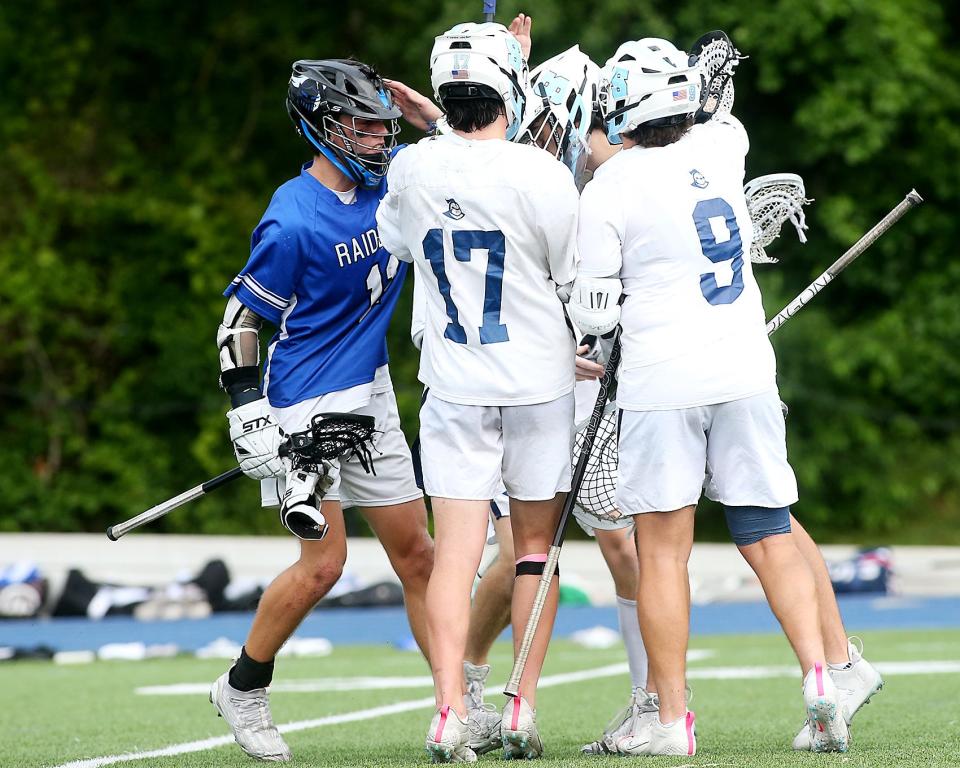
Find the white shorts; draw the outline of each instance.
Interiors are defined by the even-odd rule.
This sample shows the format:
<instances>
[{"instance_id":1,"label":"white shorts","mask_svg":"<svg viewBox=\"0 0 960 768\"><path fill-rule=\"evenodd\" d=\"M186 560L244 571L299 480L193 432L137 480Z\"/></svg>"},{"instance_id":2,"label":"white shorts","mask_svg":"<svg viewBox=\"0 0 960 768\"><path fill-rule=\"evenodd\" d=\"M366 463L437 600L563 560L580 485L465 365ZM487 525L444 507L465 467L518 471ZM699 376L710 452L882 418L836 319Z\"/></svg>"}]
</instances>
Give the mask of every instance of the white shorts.
<instances>
[{"instance_id":1,"label":"white shorts","mask_svg":"<svg viewBox=\"0 0 960 768\"><path fill-rule=\"evenodd\" d=\"M416 484L410 450L401 429L395 394L391 391L373 394L367 404L354 410L355 413L375 416L377 432L374 437L372 454L375 474L366 472L355 455L344 462L334 462L333 484L324 496L324 500L339 500L344 509L351 507L382 507L422 498L423 494ZM281 477L261 481L262 506L279 506L285 487L285 480Z\"/></svg>"},{"instance_id":2,"label":"white shorts","mask_svg":"<svg viewBox=\"0 0 960 768\"><path fill-rule=\"evenodd\" d=\"M420 413L420 441L425 491L431 496L476 500L492 500L505 488L510 498L529 501L552 499L559 492L569 491L571 478L570 458L574 427L574 400L572 392L547 403L513 406L489 406L454 404L439 399L428 391Z\"/></svg>"},{"instance_id":3,"label":"white shorts","mask_svg":"<svg viewBox=\"0 0 960 768\"><path fill-rule=\"evenodd\" d=\"M703 490L709 498L728 506L786 507L798 501L796 478L787 460L784 422L777 389L761 394L720 404L664 411L621 411L617 507L629 515L653 511L669 511L696 504Z\"/></svg>"}]
</instances>

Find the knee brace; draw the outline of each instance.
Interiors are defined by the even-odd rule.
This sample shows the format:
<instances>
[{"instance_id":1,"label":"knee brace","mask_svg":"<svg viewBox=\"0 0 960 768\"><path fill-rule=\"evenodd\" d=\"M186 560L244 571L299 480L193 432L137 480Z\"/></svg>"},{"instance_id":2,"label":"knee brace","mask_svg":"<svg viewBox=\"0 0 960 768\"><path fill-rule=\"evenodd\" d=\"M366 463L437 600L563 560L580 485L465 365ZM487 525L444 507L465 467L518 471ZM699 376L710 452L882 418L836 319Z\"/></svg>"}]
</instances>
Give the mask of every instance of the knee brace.
<instances>
[{"instance_id":1,"label":"knee brace","mask_svg":"<svg viewBox=\"0 0 960 768\"><path fill-rule=\"evenodd\" d=\"M729 532L734 543L740 546L747 546L773 535L791 533L790 507L770 508L751 506L723 506Z\"/></svg>"},{"instance_id":2,"label":"knee brace","mask_svg":"<svg viewBox=\"0 0 960 768\"><path fill-rule=\"evenodd\" d=\"M515 566L516 570L515 573L516 577L527 575L543 576L547 554L531 554L523 557L517 560ZM559 577L559 566L558 564L553 575Z\"/></svg>"}]
</instances>

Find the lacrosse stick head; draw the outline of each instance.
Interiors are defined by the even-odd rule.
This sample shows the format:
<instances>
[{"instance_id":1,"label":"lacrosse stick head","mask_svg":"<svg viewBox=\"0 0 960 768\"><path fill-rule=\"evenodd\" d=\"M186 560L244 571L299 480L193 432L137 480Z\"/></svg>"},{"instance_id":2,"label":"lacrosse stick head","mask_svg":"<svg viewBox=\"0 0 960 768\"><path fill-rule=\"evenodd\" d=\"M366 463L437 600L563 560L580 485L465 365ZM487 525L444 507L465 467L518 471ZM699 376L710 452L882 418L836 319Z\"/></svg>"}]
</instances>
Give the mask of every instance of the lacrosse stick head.
<instances>
[{"instance_id":1,"label":"lacrosse stick head","mask_svg":"<svg viewBox=\"0 0 960 768\"><path fill-rule=\"evenodd\" d=\"M696 63L701 69L705 80L704 97L695 117L696 124L705 122L718 112L729 113L732 109L734 98L733 76L740 61L746 58L735 47L726 33L720 30L715 30L707 33L694 42L689 51L691 64Z\"/></svg>"},{"instance_id":2,"label":"lacrosse stick head","mask_svg":"<svg viewBox=\"0 0 960 768\"><path fill-rule=\"evenodd\" d=\"M280 456L289 459L294 469L303 469L324 474L323 464L334 460L356 456L364 470L369 473L373 471L373 463L371 451L372 443L376 431L374 417L350 413L329 412L315 415L312 419L310 428L301 432L291 433L280 447Z\"/></svg>"},{"instance_id":3,"label":"lacrosse stick head","mask_svg":"<svg viewBox=\"0 0 960 768\"><path fill-rule=\"evenodd\" d=\"M615 500L618 462L617 426L618 412L615 402L607 402L578 492L574 513L578 519L591 527L601 530L614 530L626 528L632 524L632 516L624 515L616 506ZM574 444L572 462L575 467L581 455L588 423L579 424Z\"/></svg>"},{"instance_id":4,"label":"lacrosse stick head","mask_svg":"<svg viewBox=\"0 0 960 768\"><path fill-rule=\"evenodd\" d=\"M801 243L806 243L806 237L803 231L807 229L803 206L813 201L806 198L803 180L799 175L788 173L777 173L757 177L749 182L743 187L748 209L754 230L754 239L751 247L750 258L753 263L776 263L777 259L766 255L765 247L778 237L783 223L788 220L794 225Z\"/></svg>"}]
</instances>

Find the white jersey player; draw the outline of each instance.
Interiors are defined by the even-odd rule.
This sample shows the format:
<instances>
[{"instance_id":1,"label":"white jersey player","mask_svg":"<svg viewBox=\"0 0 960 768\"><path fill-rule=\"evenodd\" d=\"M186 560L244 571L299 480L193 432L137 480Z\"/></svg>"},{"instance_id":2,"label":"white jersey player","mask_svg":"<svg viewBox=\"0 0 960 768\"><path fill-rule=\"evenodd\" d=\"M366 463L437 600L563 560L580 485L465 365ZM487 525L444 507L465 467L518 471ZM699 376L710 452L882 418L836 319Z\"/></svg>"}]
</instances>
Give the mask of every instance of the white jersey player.
<instances>
[{"instance_id":1,"label":"white jersey player","mask_svg":"<svg viewBox=\"0 0 960 768\"><path fill-rule=\"evenodd\" d=\"M786 458L785 433L776 386L774 356L766 335L759 291L746 258L753 233L742 191L747 135L736 118L717 116L703 125L691 126L702 99L702 70L665 40L647 39L622 45L601 75L600 102L610 140L625 148L598 171L582 198L579 240L583 261L571 298L572 315L594 322L598 332L622 323L623 358L618 393L621 418L617 507L636 518L640 568L638 609L659 697L659 716L642 738L622 740L619 751L635 754L695 754L694 714L686 709L685 654L688 634L689 590L686 564L693 538L693 515L701 490L724 506L732 537L760 578L773 609L795 649L805 675L804 696L809 715L818 726L816 750L846 750L847 734L833 683L826 673L813 575L791 536L789 506L797 500L796 480ZM615 302L624 294L622 318Z\"/></svg>"},{"instance_id":2,"label":"white jersey player","mask_svg":"<svg viewBox=\"0 0 960 768\"><path fill-rule=\"evenodd\" d=\"M432 497L438 554L428 589L428 634L438 709L426 736L427 750L439 761L471 760L462 668L471 587L484 545L488 505L502 481L510 497L517 563L513 607L515 637L522 634L566 491L570 488L570 446L573 425L574 343L555 289L575 278L578 193L567 169L537 149L508 142L518 130L528 76L518 41L499 24L461 24L438 38L431 56L432 82L453 133L424 140L398 155L388 175L389 192L378 211L379 232L386 248L402 260L413 261L426 295L426 319L419 377L430 390L420 413L425 490ZM554 582L520 685L520 694L506 705L501 726L505 758L536 757L542 752L533 709L536 685L556 610L557 590Z\"/></svg>"}]
</instances>

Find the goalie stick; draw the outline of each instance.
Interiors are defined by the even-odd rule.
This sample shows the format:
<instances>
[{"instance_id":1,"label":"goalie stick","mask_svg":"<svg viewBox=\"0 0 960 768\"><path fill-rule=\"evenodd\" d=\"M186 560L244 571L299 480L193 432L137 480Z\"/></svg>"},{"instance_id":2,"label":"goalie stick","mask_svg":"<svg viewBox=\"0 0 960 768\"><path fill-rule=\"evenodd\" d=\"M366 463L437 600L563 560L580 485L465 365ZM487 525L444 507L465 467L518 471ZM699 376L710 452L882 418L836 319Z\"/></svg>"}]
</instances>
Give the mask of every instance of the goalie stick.
<instances>
[{"instance_id":1,"label":"goalie stick","mask_svg":"<svg viewBox=\"0 0 960 768\"><path fill-rule=\"evenodd\" d=\"M372 467L368 445L375 430L375 421L373 417L347 413L323 413L314 417L310 429L292 434L280 447L280 455L290 459L294 468L309 468L323 461L329 461L349 455L356 455L365 470L371 471ZM112 541L116 541L130 531L159 519L175 509L245 475L241 467L235 467L125 521L107 528L106 535Z\"/></svg>"},{"instance_id":2,"label":"goalie stick","mask_svg":"<svg viewBox=\"0 0 960 768\"><path fill-rule=\"evenodd\" d=\"M543 608L557 564L568 520L573 510L585 474L595 438L604 416L605 405L613 385L620 358L620 329L618 325L612 347L600 385L598 396L584 434L581 455L574 468L570 491L567 495L551 546L548 550L543 572L540 579L531 612L527 622L510 677L504 691L506 695L513 697L518 695L520 682L539 622Z\"/></svg>"}]
</instances>

